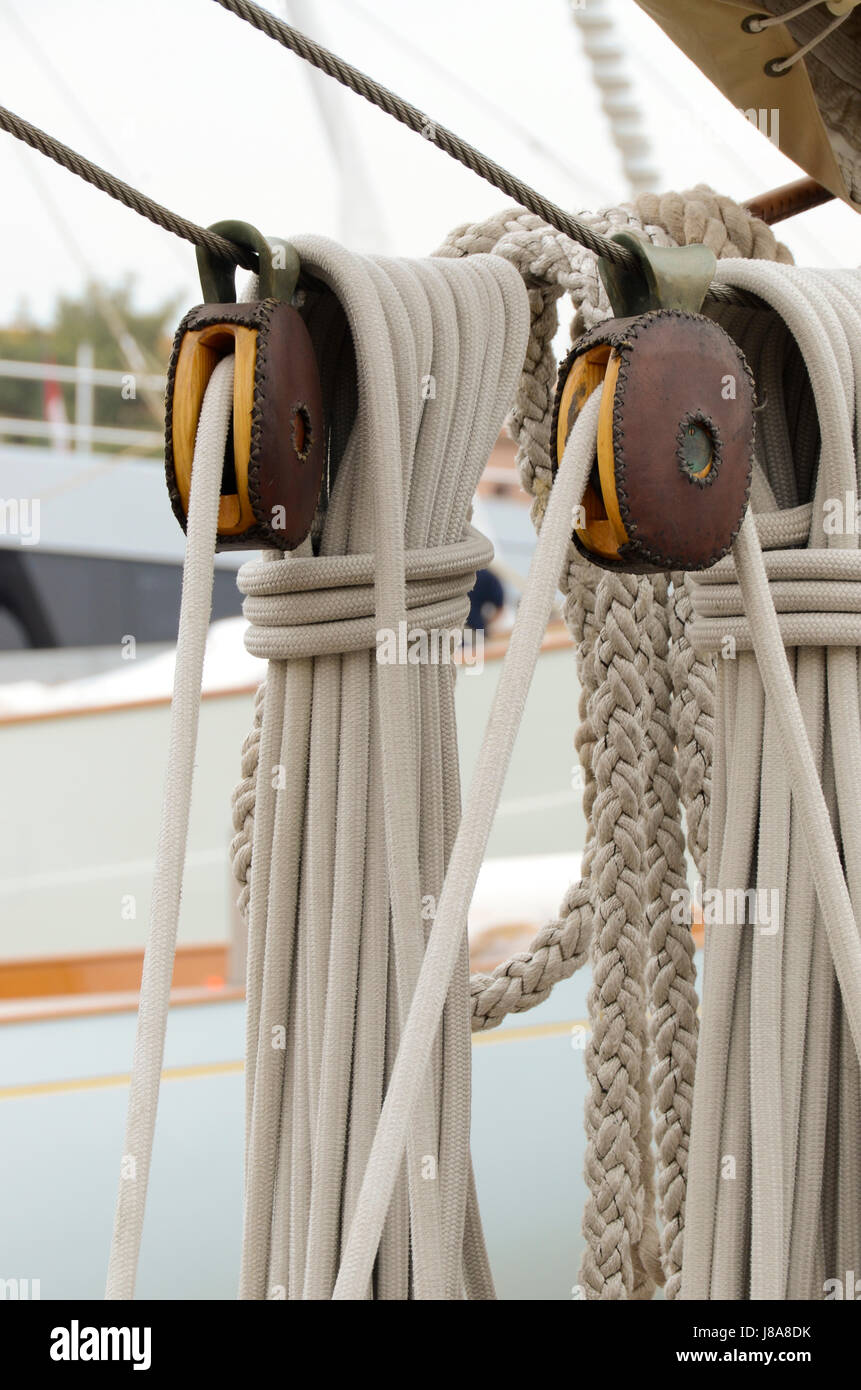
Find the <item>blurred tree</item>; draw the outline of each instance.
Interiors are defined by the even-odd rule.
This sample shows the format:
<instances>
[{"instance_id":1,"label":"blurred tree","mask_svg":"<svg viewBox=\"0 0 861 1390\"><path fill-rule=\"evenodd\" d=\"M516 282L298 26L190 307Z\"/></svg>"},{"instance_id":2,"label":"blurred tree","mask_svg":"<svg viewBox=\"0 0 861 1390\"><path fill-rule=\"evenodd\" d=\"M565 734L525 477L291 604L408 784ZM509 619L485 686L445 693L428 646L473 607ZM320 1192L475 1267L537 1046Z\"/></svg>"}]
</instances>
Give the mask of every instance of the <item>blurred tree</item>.
<instances>
[{"instance_id":1,"label":"blurred tree","mask_svg":"<svg viewBox=\"0 0 861 1390\"><path fill-rule=\"evenodd\" d=\"M60 296L55 306L53 320L48 326L34 323L23 309L13 325L0 329L0 358L74 366L79 343L90 343L94 349L94 366L130 372L130 365L117 337L120 331L130 334L145 359L148 372L166 372L173 329L180 316L180 296L174 296L145 313L133 307L134 281L130 276L116 287L90 284L81 298ZM96 388L94 424L153 430L155 422L140 388L131 399L118 388ZM0 377L0 415L38 419L43 417L44 382ZM63 383L61 387L68 419L74 419L74 385Z\"/></svg>"}]
</instances>

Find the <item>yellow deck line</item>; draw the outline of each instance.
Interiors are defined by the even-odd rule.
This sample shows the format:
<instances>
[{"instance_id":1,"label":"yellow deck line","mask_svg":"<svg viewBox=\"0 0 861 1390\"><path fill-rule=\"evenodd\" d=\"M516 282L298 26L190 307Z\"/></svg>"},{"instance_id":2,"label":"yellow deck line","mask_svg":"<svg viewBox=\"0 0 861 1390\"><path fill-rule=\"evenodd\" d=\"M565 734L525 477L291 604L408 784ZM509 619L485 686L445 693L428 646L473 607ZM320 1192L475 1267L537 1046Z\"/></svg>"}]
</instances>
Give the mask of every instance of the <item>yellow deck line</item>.
<instances>
[{"instance_id":1,"label":"yellow deck line","mask_svg":"<svg viewBox=\"0 0 861 1390\"><path fill-rule=\"evenodd\" d=\"M95 1090L127 1086L130 1081L130 1074L124 1073L104 1076L25 1084L0 1088L0 1101L44 1095ZM161 1076L162 1082L197 1079L215 1076L242 1073L245 1065L241 1060L163 1069Z\"/></svg>"},{"instance_id":2,"label":"yellow deck line","mask_svg":"<svg viewBox=\"0 0 861 1390\"><path fill-rule=\"evenodd\" d=\"M114 1088L128 1086L131 1076L127 1073L104 1076L40 1082L0 1087L0 1101ZM541 1038L567 1034L576 1026L588 1027L588 1020L570 1020L505 1030L495 1030L474 1034L472 1040L475 1045L535 1040ZM244 1064L241 1060L167 1068L162 1070L161 1082L169 1082L239 1074L244 1071Z\"/></svg>"}]
</instances>

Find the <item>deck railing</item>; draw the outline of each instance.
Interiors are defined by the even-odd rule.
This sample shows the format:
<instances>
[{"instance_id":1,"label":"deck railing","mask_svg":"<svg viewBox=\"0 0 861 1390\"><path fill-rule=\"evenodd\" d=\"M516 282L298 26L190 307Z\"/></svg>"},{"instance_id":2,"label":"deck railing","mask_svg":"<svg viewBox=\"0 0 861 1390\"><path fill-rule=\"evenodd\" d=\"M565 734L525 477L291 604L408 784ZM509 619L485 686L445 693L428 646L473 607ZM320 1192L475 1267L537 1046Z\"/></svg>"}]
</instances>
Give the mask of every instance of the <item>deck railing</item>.
<instances>
[{"instance_id":1,"label":"deck railing","mask_svg":"<svg viewBox=\"0 0 861 1390\"><path fill-rule=\"evenodd\" d=\"M56 444L74 443L76 451L87 452L95 445L113 445L139 449L160 450L163 445L163 431L134 428L99 426L94 424L94 408L95 390L101 388L126 391L129 399L136 399L138 392L164 394L166 379L162 374L96 368L93 364L93 351L90 344L82 343L78 348L76 365L64 365L0 359L0 378L18 379L73 384L75 388L74 416L72 421L0 416L0 443L4 437L50 439Z\"/></svg>"}]
</instances>

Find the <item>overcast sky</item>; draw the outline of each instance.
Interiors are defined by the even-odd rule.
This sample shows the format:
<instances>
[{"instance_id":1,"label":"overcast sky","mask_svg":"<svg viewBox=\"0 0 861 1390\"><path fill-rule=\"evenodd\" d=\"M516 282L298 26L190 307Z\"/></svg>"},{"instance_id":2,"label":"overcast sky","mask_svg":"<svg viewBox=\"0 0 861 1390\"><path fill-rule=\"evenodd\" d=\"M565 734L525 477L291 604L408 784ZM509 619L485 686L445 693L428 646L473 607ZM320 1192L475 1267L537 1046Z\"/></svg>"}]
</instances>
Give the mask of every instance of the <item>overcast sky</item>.
<instances>
[{"instance_id":1,"label":"overcast sky","mask_svg":"<svg viewBox=\"0 0 861 1390\"><path fill-rule=\"evenodd\" d=\"M328 116L347 143L350 179L341 180L310 71L300 60L208 0L0 0L0 67L3 103L195 222L234 218L253 222L271 236L316 230L356 247L418 256L432 251L452 225L483 217L506 203L505 197L350 92L328 85ZM572 210L623 200L628 190L598 103L567 0L361 0L303 0L293 9L313 35ZM142 308L177 290L190 303L200 300L193 250L1 133L0 322L8 322L22 303L44 318L59 290L78 291L90 271L111 283L133 273ZM701 180L740 200L797 176L799 171L736 112L630 0L613 0L659 173L658 189L684 189ZM858 214L833 204L785 224L781 233L801 263L858 264Z\"/></svg>"}]
</instances>

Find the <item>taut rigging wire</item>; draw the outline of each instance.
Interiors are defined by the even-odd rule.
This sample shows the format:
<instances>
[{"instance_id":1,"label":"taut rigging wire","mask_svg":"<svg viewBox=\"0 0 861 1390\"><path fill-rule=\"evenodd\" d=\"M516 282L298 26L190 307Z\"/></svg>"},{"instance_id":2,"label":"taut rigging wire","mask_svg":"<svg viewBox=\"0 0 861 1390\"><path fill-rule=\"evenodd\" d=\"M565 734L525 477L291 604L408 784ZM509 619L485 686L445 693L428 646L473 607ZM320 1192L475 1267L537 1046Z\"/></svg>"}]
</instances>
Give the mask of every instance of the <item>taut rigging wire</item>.
<instances>
[{"instance_id":1,"label":"taut rigging wire","mask_svg":"<svg viewBox=\"0 0 861 1390\"><path fill-rule=\"evenodd\" d=\"M635 258L626 248L594 231L587 223L567 212L447 128L430 119L412 105L319 44L249 0L216 0L220 5L419 134L549 224L604 259L629 270L635 269ZM246 269L257 270L256 258L233 242L171 211L7 108L0 106L0 127L23 142L160 227ZM709 288L707 300L757 306L757 298L718 283Z\"/></svg>"}]
</instances>

